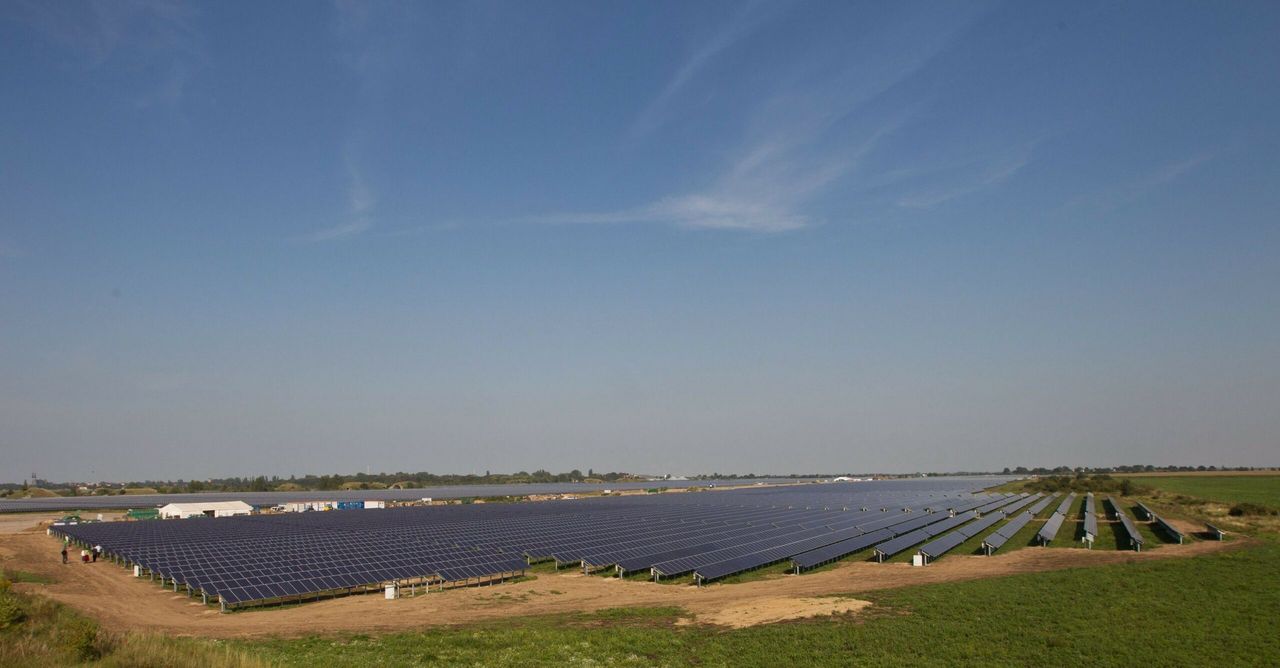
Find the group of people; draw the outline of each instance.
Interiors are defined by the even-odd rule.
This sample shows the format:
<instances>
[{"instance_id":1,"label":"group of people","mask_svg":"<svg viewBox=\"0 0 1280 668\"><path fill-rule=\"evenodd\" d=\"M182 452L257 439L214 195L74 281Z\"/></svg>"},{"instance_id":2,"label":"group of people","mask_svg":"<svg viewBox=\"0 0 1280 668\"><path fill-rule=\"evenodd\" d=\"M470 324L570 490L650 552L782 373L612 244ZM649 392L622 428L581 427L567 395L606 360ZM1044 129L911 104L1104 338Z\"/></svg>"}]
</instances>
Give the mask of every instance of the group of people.
<instances>
[{"instance_id":1,"label":"group of people","mask_svg":"<svg viewBox=\"0 0 1280 668\"><path fill-rule=\"evenodd\" d=\"M80 558L83 563L87 563L96 562L102 554L103 549L101 545L96 545L92 548L87 550L82 548ZM61 552L62 564L68 564L68 545L65 541Z\"/></svg>"}]
</instances>

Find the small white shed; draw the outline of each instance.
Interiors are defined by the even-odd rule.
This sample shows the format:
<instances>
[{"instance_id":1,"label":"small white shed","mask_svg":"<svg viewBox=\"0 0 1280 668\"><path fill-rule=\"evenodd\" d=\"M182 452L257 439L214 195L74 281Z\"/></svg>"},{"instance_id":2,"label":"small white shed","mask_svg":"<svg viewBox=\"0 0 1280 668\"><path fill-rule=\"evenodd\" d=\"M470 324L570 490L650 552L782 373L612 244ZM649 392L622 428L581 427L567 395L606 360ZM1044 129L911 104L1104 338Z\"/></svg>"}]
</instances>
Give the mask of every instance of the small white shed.
<instances>
[{"instance_id":1,"label":"small white shed","mask_svg":"<svg viewBox=\"0 0 1280 668\"><path fill-rule=\"evenodd\" d=\"M224 502L206 502L172 503L162 506L159 510L160 517L165 519L203 516L212 517L222 517L252 514L253 507L243 501L226 501Z\"/></svg>"}]
</instances>

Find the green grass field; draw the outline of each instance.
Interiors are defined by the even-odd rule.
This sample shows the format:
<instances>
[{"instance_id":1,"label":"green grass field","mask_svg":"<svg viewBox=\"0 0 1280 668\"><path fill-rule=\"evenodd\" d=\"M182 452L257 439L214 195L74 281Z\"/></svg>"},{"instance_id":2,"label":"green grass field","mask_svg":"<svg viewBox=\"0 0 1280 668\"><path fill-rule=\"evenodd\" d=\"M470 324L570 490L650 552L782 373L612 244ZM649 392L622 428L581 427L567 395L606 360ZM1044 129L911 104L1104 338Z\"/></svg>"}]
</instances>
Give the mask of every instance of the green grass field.
<instances>
[{"instance_id":1,"label":"green grass field","mask_svg":"<svg viewBox=\"0 0 1280 668\"><path fill-rule=\"evenodd\" d=\"M472 666L835 666L1080 665L1274 665L1280 658L1280 640L1271 623L1280 612L1280 588L1257 586L1272 579L1280 556L1280 545L1270 540L1264 546L1198 558L1061 571L910 588L862 595L875 603L874 611L855 619L831 619L779 624L729 631L674 624L682 613L674 609L636 609L519 620L461 628L373 637L350 636L240 643L238 649L280 665L390 666L431 665Z\"/></svg>"},{"instance_id":2,"label":"green grass field","mask_svg":"<svg viewBox=\"0 0 1280 668\"><path fill-rule=\"evenodd\" d=\"M1280 476L1150 476L1130 478L1134 483L1164 491L1229 504L1240 502L1257 503L1275 509L1280 509Z\"/></svg>"}]
</instances>

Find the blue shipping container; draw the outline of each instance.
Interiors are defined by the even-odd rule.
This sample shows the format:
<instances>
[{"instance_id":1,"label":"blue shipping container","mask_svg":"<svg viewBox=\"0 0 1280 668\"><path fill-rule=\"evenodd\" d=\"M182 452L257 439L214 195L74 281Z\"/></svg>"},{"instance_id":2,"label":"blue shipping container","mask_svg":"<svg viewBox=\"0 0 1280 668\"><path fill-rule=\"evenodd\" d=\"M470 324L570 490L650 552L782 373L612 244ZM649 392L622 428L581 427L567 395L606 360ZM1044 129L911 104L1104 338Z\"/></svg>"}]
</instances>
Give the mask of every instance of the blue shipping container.
<instances>
[{"instance_id":1,"label":"blue shipping container","mask_svg":"<svg viewBox=\"0 0 1280 668\"><path fill-rule=\"evenodd\" d=\"M364 501L339 501L337 504L337 509L341 510L358 509L364 509Z\"/></svg>"}]
</instances>

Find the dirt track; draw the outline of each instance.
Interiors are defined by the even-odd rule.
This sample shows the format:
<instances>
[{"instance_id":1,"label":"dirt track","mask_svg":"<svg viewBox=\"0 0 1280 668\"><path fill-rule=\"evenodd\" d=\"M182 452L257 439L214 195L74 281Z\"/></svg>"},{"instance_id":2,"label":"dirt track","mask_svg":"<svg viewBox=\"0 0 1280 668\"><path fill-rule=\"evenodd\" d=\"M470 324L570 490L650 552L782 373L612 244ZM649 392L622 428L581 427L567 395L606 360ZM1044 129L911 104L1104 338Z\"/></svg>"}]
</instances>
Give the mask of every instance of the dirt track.
<instances>
[{"instance_id":1,"label":"dirt track","mask_svg":"<svg viewBox=\"0 0 1280 668\"><path fill-rule=\"evenodd\" d=\"M93 616L108 628L213 637L292 636L331 632L387 632L442 625L457 625L517 616L586 611L629 606L677 606L686 609L698 622L740 626L859 609L864 602L846 599L833 601L828 595L1094 565L1192 556L1241 546L1248 541L1201 541L1140 553L1064 548L1027 548L996 556L951 556L922 569L903 564L845 563L819 573L700 588L585 576L579 573L541 574L536 580L491 587L456 589L387 602L379 595L352 596L290 607L223 614L194 600L132 577L126 570L106 562L59 564L58 541L31 524L39 518L29 518L23 531L10 522L0 528L0 559L5 567L50 576L57 581L49 585L20 584L21 588L39 592Z\"/></svg>"}]
</instances>

